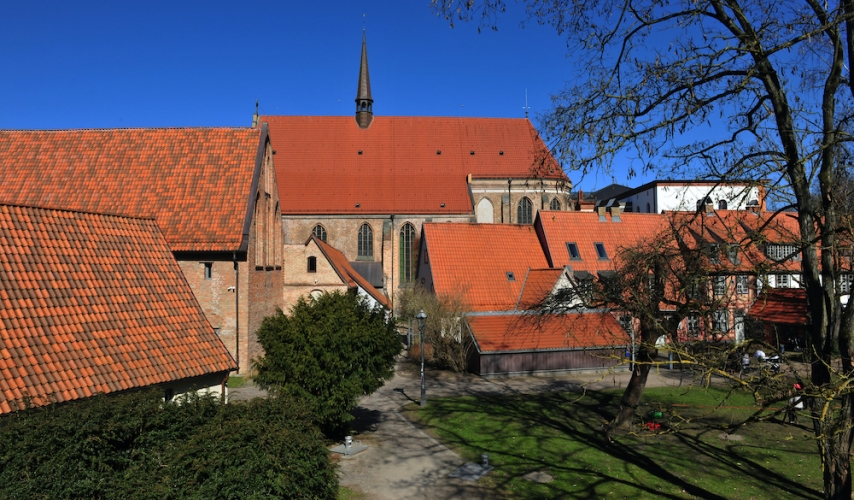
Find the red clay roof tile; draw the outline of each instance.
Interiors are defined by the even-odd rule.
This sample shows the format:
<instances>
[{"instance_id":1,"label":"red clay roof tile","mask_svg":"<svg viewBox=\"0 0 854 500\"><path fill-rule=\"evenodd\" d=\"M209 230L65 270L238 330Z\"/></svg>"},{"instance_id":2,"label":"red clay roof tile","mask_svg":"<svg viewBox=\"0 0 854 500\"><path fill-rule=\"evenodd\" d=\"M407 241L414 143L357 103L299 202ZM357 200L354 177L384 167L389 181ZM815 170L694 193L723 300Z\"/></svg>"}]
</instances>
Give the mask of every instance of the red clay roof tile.
<instances>
[{"instance_id":1,"label":"red clay roof tile","mask_svg":"<svg viewBox=\"0 0 854 500\"><path fill-rule=\"evenodd\" d=\"M769 323L799 325L806 325L808 321L806 291L802 289L781 288L779 289L769 289L758 296L748 313L753 318Z\"/></svg>"},{"instance_id":2,"label":"red clay roof tile","mask_svg":"<svg viewBox=\"0 0 854 500\"><path fill-rule=\"evenodd\" d=\"M98 392L107 392L236 369L236 364L204 316L166 242L154 220L6 205L0 205L0 274L3 293L0 297L0 355L4 362L0 384L0 414L22 408L24 396L33 397L36 404L73 399ZM30 297L44 296L44 304L36 307ZM69 264L63 269L48 264L61 260ZM72 245L60 244L67 239Z\"/></svg>"},{"instance_id":3,"label":"red clay roof tile","mask_svg":"<svg viewBox=\"0 0 854 500\"><path fill-rule=\"evenodd\" d=\"M591 347L625 346L629 341L627 334L610 313L575 313L573 314L542 316L510 314L470 316L468 322L476 340L479 352L498 352L561 349L573 349Z\"/></svg>"},{"instance_id":4,"label":"red clay roof tile","mask_svg":"<svg viewBox=\"0 0 854 500\"><path fill-rule=\"evenodd\" d=\"M424 223L423 228L436 294L442 296L460 295L467 307L472 311L504 311L514 309L518 301L524 279L529 269L549 267L533 226L523 225L445 223ZM512 280L507 276L512 272Z\"/></svg>"},{"instance_id":5,"label":"red clay roof tile","mask_svg":"<svg viewBox=\"0 0 854 500\"><path fill-rule=\"evenodd\" d=\"M163 128L43 131L0 131L0 202L21 205L52 207L73 210L156 218L172 251L235 251L243 244L243 230L262 129L234 128ZM22 224L6 228L5 238L19 244L31 227ZM80 235L69 236L53 233L54 246L67 249ZM109 226L109 232L118 239L132 235L119 225ZM52 262L64 262L61 256L51 256Z\"/></svg>"},{"instance_id":6,"label":"red clay roof tile","mask_svg":"<svg viewBox=\"0 0 854 500\"><path fill-rule=\"evenodd\" d=\"M389 310L391 309L391 305L388 299L355 270L346 258L343 253L328 244L316 236L312 235L308 241L314 241L324 254L329 262L343 280L347 283L348 287L354 287L359 286L379 303Z\"/></svg>"},{"instance_id":7,"label":"red clay roof tile","mask_svg":"<svg viewBox=\"0 0 854 500\"><path fill-rule=\"evenodd\" d=\"M466 178L470 173L476 178L530 178L539 158L545 160L541 177L558 178L564 174L527 119L375 116L369 129L360 129L352 116L262 116L259 121L268 123L272 148L277 151L276 172L282 213L291 214L403 214L471 214L472 208Z\"/></svg>"}]
</instances>

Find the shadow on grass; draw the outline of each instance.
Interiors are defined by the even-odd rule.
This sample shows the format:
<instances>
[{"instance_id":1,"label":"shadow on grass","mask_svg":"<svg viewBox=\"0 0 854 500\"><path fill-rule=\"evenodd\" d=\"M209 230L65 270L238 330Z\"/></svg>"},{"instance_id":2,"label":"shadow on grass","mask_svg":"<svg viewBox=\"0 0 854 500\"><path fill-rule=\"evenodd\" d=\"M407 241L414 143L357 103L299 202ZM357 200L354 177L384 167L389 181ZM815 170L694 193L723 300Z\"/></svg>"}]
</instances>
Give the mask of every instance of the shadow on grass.
<instances>
[{"instance_id":1,"label":"shadow on grass","mask_svg":"<svg viewBox=\"0 0 854 500\"><path fill-rule=\"evenodd\" d=\"M737 491L739 483L753 482L752 488L764 493L763 497L820 498L822 494L762 464L779 458L780 450L749 441L721 443L718 439L721 427L706 425L681 432L656 435L644 429L637 434L609 439L602 430L603 424L612 417L620 395L588 391L585 395L566 393L517 396L488 396L434 400L420 414L431 429L438 432L450 447L491 454L504 476L492 475L501 491L530 488L531 496L555 498L599 498L607 488L628 493L629 498L692 498L715 499L740 498L746 493ZM565 479L542 485L527 485L515 480L533 471L545 471ZM736 491L724 494L724 482L732 482ZM524 438L514 446L513 435ZM557 440L563 444L564 449L555 450ZM526 444L534 439L533 449ZM599 450L594 456L589 450Z\"/></svg>"}]
</instances>

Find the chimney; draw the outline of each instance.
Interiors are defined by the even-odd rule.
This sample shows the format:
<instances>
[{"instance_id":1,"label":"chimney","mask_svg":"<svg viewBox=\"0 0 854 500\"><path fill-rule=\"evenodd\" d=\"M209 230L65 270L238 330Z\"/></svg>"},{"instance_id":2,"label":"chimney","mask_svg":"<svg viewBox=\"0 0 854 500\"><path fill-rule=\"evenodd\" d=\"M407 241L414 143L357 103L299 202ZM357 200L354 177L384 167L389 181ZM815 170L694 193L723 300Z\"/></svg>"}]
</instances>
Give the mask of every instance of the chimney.
<instances>
[{"instance_id":1,"label":"chimney","mask_svg":"<svg viewBox=\"0 0 854 500\"><path fill-rule=\"evenodd\" d=\"M603 205L601 205L595 208L598 214L599 218L599 222L607 222L607 219L605 215L607 211L607 208Z\"/></svg>"},{"instance_id":2,"label":"chimney","mask_svg":"<svg viewBox=\"0 0 854 500\"><path fill-rule=\"evenodd\" d=\"M708 214L712 214L715 212L714 203L711 202L707 200L705 204L705 212Z\"/></svg>"},{"instance_id":3,"label":"chimney","mask_svg":"<svg viewBox=\"0 0 854 500\"><path fill-rule=\"evenodd\" d=\"M614 219L619 219L623 210L623 206L620 203L616 203L610 207L610 212L613 220Z\"/></svg>"}]
</instances>

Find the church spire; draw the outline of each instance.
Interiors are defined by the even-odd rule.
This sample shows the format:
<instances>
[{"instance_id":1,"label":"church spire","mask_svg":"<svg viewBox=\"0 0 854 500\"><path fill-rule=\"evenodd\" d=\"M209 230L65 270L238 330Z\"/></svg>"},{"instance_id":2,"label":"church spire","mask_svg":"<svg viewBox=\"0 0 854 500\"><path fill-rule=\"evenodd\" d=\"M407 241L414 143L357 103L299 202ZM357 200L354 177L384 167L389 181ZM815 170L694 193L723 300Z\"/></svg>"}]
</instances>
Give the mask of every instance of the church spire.
<instances>
[{"instance_id":1,"label":"church spire","mask_svg":"<svg viewBox=\"0 0 854 500\"><path fill-rule=\"evenodd\" d=\"M361 58L356 100L356 122L360 128L368 128L372 121L373 116L372 107L373 100L371 94L366 43L366 33L363 28L363 34Z\"/></svg>"}]
</instances>

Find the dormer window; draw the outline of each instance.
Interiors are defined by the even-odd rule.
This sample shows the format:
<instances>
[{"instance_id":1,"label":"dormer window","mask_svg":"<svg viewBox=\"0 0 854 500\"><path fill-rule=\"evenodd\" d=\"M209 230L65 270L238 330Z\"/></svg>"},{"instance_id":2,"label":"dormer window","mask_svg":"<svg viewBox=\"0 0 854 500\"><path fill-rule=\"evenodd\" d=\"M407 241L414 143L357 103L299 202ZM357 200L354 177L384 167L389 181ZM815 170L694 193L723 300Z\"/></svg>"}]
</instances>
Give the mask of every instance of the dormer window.
<instances>
[{"instance_id":1,"label":"dormer window","mask_svg":"<svg viewBox=\"0 0 854 500\"><path fill-rule=\"evenodd\" d=\"M609 260L609 258L604 245L603 243L594 243L598 259L601 260Z\"/></svg>"}]
</instances>

